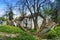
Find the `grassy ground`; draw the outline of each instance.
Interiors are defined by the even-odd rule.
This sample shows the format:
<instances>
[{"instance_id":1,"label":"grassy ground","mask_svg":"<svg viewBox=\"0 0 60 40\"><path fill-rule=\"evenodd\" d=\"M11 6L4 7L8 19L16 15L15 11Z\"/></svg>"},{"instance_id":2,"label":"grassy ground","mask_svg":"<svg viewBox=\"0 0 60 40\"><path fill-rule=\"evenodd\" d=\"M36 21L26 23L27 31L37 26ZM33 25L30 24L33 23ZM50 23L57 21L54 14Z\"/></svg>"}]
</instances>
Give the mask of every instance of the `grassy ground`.
<instances>
[{"instance_id":1,"label":"grassy ground","mask_svg":"<svg viewBox=\"0 0 60 40\"><path fill-rule=\"evenodd\" d=\"M16 37L9 37L0 35L0 39L7 40L36 40L32 35L22 31L20 28L12 26L7 25L3 25L1 26L0 27L0 32L4 33L2 34L6 34L6 33L10 35L13 34L17 34L15 33L20 34Z\"/></svg>"},{"instance_id":2,"label":"grassy ground","mask_svg":"<svg viewBox=\"0 0 60 40\"><path fill-rule=\"evenodd\" d=\"M1 39L6 40L36 40L37 37L28 33L27 33L23 31L18 27L11 26L7 25L0 25L0 39L3 40ZM56 26L55 29L51 30L47 33L47 38L45 39L57 40L57 39L60 40L60 26ZM34 31L33 29L32 33ZM39 37L38 39L40 40ZM45 37L46 37L46 36L45 35Z\"/></svg>"},{"instance_id":3,"label":"grassy ground","mask_svg":"<svg viewBox=\"0 0 60 40\"><path fill-rule=\"evenodd\" d=\"M60 26L56 26L55 29L51 30L48 34L48 38L47 36L48 39L56 40L60 40Z\"/></svg>"}]
</instances>

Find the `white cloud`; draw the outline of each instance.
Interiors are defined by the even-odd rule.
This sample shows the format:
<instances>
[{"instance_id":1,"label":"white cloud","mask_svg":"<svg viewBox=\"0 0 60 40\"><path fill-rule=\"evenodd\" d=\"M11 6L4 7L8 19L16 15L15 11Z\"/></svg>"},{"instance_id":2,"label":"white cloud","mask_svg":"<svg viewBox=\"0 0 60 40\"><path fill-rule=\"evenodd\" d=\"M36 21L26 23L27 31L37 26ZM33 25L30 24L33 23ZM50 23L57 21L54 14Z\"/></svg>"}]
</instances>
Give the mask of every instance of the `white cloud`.
<instances>
[{"instance_id":1,"label":"white cloud","mask_svg":"<svg viewBox=\"0 0 60 40\"><path fill-rule=\"evenodd\" d=\"M6 13L2 10L0 10L0 17L4 15Z\"/></svg>"},{"instance_id":2,"label":"white cloud","mask_svg":"<svg viewBox=\"0 0 60 40\"><path fill-rule=\"evenodd\" d=\"M54 2L56 0L51 0L51 2Z\"/></svg>"}]
</instances>

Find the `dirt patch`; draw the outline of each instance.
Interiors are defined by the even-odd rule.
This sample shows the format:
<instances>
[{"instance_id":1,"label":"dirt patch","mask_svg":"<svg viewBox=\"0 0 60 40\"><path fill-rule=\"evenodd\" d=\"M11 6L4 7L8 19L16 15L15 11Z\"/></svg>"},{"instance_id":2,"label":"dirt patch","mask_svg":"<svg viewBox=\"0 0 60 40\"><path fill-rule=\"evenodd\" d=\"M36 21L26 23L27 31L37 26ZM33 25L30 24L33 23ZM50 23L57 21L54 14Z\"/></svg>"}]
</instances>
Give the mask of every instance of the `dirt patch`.
<instances>
[{"instance_id":1,"label":"dirt patch","mask_svg":"<svg viewBox=\"0 0 60 40\"><path fill-rule=\"evenodd\" d=\"M5 37L15 38L15 37L19 36L19 33L13 34L2 32L0 32L0 36Z\"/></svg>"}]
</instances>

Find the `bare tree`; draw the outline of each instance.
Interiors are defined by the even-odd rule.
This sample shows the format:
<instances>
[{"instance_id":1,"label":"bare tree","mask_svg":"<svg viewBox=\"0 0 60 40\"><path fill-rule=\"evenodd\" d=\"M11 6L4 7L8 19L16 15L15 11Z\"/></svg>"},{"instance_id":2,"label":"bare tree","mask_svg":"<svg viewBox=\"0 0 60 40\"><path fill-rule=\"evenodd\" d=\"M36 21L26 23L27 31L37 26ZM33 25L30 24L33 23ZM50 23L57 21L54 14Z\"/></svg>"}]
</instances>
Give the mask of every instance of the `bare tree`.
<instances>
[{"instance_id":1,"label":"bare tree","mask_svg":"<svg viewBox=\"0 0 60 40\"><path fill-rule=\"evenodd\" d=\"M44 20L44 24L46 20L46 18L41 14L40 10L41 12L40 8L43 6L40 6L46 2L46 0L45 0L40 3L40 0L33 0L33 4L31 5L29 2L29 0L26 0L27 7L29 10L31 14L32 18L34 22L34 29L36 30L38 26L37 21L38 16L42 17ZM34 14L31 9L31 8L33 8Z\"/></svg>"},{"instance_id":2,"label":"bare tree","mask_svg":"<svg viewBox=\"0 0 60 40\"><path fill-rule=\"evenodd\" d=\"M25 6L27 5L24 2L22 3L22 1L21 0L18 0L16 4L17 5L18 9L17 9L21 15L20 16L18 20L18 27L20 27L23 31L27 31L27 29L26 28L24 28L24 24L21 23L22 23L25 17L26 14L25 9L27 8ZM26 27L27 27L27 24L26 24ZM22 3L22 6L21 3ZM27 20L26 21L27 21ZM22 25L21 24L22 24Z\"/></svg>"}]
</instances>

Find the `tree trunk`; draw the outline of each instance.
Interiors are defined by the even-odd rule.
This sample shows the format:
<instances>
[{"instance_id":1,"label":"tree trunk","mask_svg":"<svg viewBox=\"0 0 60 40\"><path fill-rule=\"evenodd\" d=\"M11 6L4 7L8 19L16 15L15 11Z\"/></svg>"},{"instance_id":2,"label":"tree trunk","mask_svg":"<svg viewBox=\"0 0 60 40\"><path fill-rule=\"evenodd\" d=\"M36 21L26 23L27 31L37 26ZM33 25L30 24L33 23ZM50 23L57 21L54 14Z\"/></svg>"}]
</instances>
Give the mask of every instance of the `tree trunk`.
<instances>
[{"instance_id":1,"label":"tree trunk","mask_svg":"<svg viewBox=\"0 0 60 40\"><path fill-rule=\"evenodd\" d=\"M18 22L18 27L22 29L23 31L27 32L27 28L26 30L22 25L21 27L21 22Z\"/></svg>"},{"instance_id":2,"label":"tree trunk","mask_svg":"<svg viewBox=\"0 0 60 40\"><path fill-rule=\"evenodd\" d=\"M42 24L39 31L40 32L44 29L46 24L46 20L43 20Z\"/></svg>"},{"instance_id":3,"label":"tree trunk","mask_svg":"<svg viewBox=\"0 0 60 40\"><path fill-rule=\"evenodd\" d=\"M35 16L34 23L34 30L37 30L38 25L37 20L37 16Z\"/></svg>"}]
</instances>

